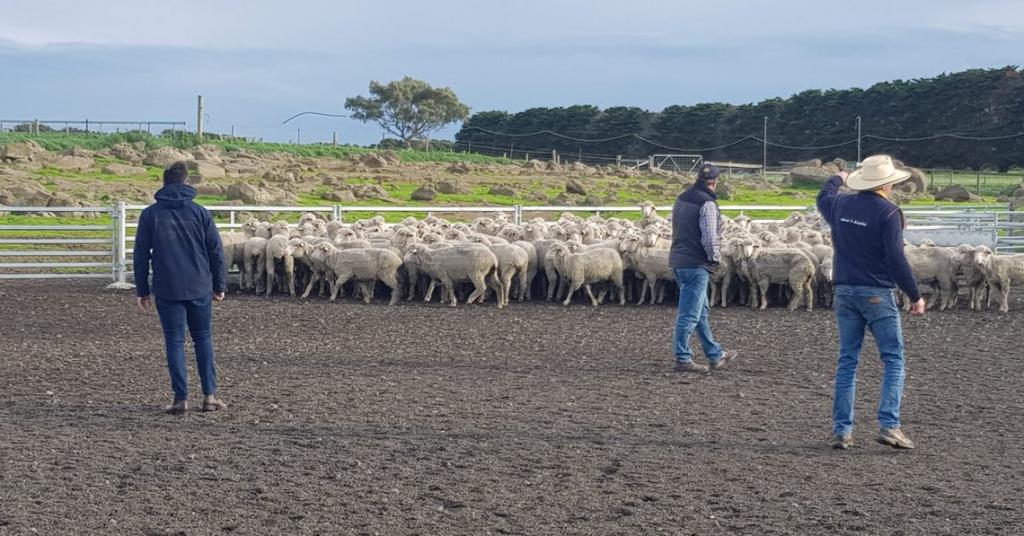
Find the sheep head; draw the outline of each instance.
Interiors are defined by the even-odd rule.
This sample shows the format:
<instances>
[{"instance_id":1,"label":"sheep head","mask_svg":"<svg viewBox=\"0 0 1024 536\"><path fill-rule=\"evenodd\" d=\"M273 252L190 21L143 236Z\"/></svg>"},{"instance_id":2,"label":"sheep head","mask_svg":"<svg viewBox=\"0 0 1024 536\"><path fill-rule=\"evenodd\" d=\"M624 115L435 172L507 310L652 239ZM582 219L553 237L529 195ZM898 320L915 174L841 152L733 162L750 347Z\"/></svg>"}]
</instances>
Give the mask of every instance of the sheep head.
<instances>
[{"instance_id":1,"label":"sheep head","mask_svg":"<svg viewBox=\"0 0 1024 536\"><path fill-rule=\"evenodd\" d=\"M290 234L289 225L287 221L280 220L272 225L271 230L271 236L287 236Z\"/></svg>"},{"instance_id":2,"label":"sheep head","mask_svg":"<svg viewBox=\"0 0 1024 536\"><path fill-rule=\"evenodd\" d=\"M974 253L973 260L976 265L987 268L991 263L995 253L987 246L979 246Z\"/></svg>"}]
</instances>

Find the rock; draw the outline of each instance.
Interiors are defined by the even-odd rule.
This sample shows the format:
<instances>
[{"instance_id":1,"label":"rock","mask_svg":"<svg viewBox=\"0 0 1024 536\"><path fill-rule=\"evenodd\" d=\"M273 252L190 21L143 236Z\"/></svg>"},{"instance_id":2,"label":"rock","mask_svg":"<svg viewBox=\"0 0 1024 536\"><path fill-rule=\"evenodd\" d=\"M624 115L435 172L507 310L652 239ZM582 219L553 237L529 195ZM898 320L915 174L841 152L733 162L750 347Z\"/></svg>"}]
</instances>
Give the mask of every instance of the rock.
<instances>
[{"instance_id":1,"label":"rock","mask_svg":"<svg viewBox=\"0 0 1024 536\"><path fill-rule=\"evenodd\" d=\"M388 167L391 163L389 161L379 154L375 153L366 153L358 157L357 161L368 169L380 169Z\"/></svg>"},{"instance_id":2,"label":"rock","mask_svg":"<svg viewBox=\"0 0 1024 536\"><path fill-rule=\"evenodd\" d=\"M1010 203L1013 199L1012 197L1004 195L999 195L1001 196L997 196L996 201L998 203Z\"/></svg>"},{"instance_id":3,"label":"rock","mask_svg":"<svg viewBox=\"0 0 1024 536\"><path fill-rule=\"evenodd\" d=\"M291 200L291 196L285 191L269 188L262 189L252 185L244 183L237 183L228 186L225 191L228 199L233 200L237 199L248 205L261 205L286 202Z\"/></svg>"},{"instance_id":4,"label":"rock","mask_svg":"<svg viewBox=\"0 0 1024 536\"><path fill-rule=\"evenodd\" d=\"M434 188L428 185L422 185L411 193L410 199L416 201L433 201L438 193Z\"/></svg>"},{"instance_id":5,"label":"rock","mask_svg":"<svg viewBox=\"0 0 1024 536\"><path fill-rule=\"evenodd\" d=\"M911 177L905 181L895 186L893 190L901 190L912 194L924 192L928 191L929 181L928 176L920 169L908 166L899 166L900 168L911 172Z\"/></svg>"},{"instance_id":6,"label":"rock","mask_svg":"<svg viewBox=\"0 0 1024 536\"><path fill-rule=\"evenodd\" d=\"M549 199L546 193L542 191L534 191L529 193L526 197L529 201L533 202L548 203Z\"/></svg>"},{"instance_id":7,"label":"rock","mask_svg":"<svg viewBox=\"0 0 1024 536\"><path fill-rule=\"evenodd\" d=\"M1014 191L1011 196L1012 198L1016 199L1020 199L1024 198L1024 186L1022 186Z\"/></svg>"},{"instance_id":8,"label":"rock","mask_svg":"<svg viewBox=\"0 0 1024 536\"><path fill-rule=\"evenodd\" d=\"M65 192L57 192L50 198L47 204L48 207L72 207L81 206L77 200L69 194Z\"/></svg>"},{"instance_id":9,"label":"rock","mask_svg":"<svg viewBox=\"0 0 1024 536\"><path fill-rule=\"evenodd\" d=\"M259 175L262 171L263 168L257 163L249 161L245 161L241 162L236 162L226 163L224 166L226 172L239 176L252 176Z\"/></svg>"},{"instance_id":10,"label":"rock","mask_svg":"<svg viewBox=\"0 0 1024 536\"><path fill-rule=\"evenodd\" d=\"M202 183L193 185L195 190L199 195L220 196L225 194L225 188L221 185L214 183L204 182Z\"/></svg>"},{"instance_id":11,"label":"rock","mask_svg":"<svg viewBox=\"0 0 1024 536\"><path fill-rule=\"evenodd\" d=\"M83 171L91 168L95 165L95 161L90 157L62 155L53 162L48 165L55 169L67 171Z\"/></svg>"},{"instance_id":12,"label":"rock","mask_svg":"<svg viewBox=\"0 0 1024 536\"><path fill-rule=\"evenodd\" d=\"M733 198L735 194L735 189L730 183L720 180L719 179L716 189L716 194L719 199L725 200L729 200Z\"/></svg>"},{"instance_id":13,"label":"rock","mask_svg":"<svg viewBox=\"0 0 1024 536\"><path fill-rule=\"evenodd\" d=\"M21 182L5 186L0 190L0 204L10 206L49 206L51 200L53 196L42 186L33 182Z\"/></svg>"},{"instance_id":14,"label":"rock","mask_svg":"<svg viewBox=\"0 0 1024 536\"><path fill-rule=\"evenodd\" d=\"M577 161L568 166L568 170L573 173L577 173L583 175L591 175L597 172L595 169L581 162Z\"/></svg>"},{"instance_id":15,"label":"rock","mask_svg":"<svg viewBox=\"0 0 1024 536\"><path fill-rule=\"evenodd\" d=\"M582 183L575 179L567 179L565 186L565 192L571 194L586 195L586 189Z\"/></svg>"},{"instance_id":16,"label":"rock","mask_svg":"<svg viewBox=\"0 0 1024 536\"><path fill-rule=\"evenodd\" d=\"M1020 209L1024 209L1024 197L1019 197L1011 201L1009 205L1009 211L1016 211Z\"/></svg>"},{"instance_id":17,"label":"rock","mask_svg":"<svg viewBox=\"0 0 1024 536\"><path fill-rule=\"evenodd\" d=\"M346 189L329 192L323 195L322 199L335 202L346 203L355 202L357 199L353 192L347 189Z\"/></svg>"},{"instance_id":18,"label":"rock","mask_svg":"<svg viewBox=\"0 0 1024 536\"><path fill-rule=\"evenodd\" d=\"M566 192L561 192L563 193L558 194L555 198L551 200L552 204L556 206L576 206L577 204L576 199Z\"/></svg>"},{"instance_id":19,"label":"rock","mask_svg":"<svg viewBox=\"0 0 1024 536\"><path fill-rule=\"evenodd\" d=\"M523 164L523 168L532 171L547 171L547 166L546 162L539 160L533 159Z\"/></svg>"},{"instance_id":20,"label":"rock","mask_svg":"<svg viewBox=\"0 0 1024 536\"><path fill-rule=\"evenodd\" d=\"M473 166L467 162L456 162L447 168L448 172L462 174L466 174L471 173L475 170Z\"/></svg>"},{"instance_id":21,"label":"rock","mask_svg":"<svg viewBox=\"0 0 1024 536\"><path fill-rule=\"evenodd\" d=\"M222 150L220 147L214 145L204 144L195 148L192 152L195 160L205 160L215 164L222 164L221 156Z\"/></svg>"},{"instance_id":22,"label":"rock","mask_svg":"<svg viewBox=\"0 0 1024 536\"><path fill-rule=\"evenodd\" d=\"M190 175L197 176L203 180L216 179L227 177L225 169L209 161L193 161L189 163Z\"/></svg>"},{"instance_id":23,"label":"rock","mask_svg":"<svg viewBox=\"0 0 1024 536\"><path fill-rule=\"evenodd\" d=\"M379 156L385 160L389 165L400 165L401 161L400 157L393 151L387 150L379 153Z\"/></svg>"},{"instance_id":24,"label":"rock","mask_svg":"<svg viewBox=\"0 0 1024 536\"><path fill-rule=\"evenodd\" d=\"M143 160L143 164L154 166L167 167L176 162L181 161L189 162L195 159L191 154L172 147L161 147L149 152Z\"/></svg>"},{"instance_id":25,"label":"rock","mask_svg":"<svg viewBox=\"0 0 1024 536\"><path fill-rule=\"evenodd\" d=\"M112 163L103 167L101 171L104 173L119 176L143 176L147 174L146 168L139 166L135 166L116 163Z\"/></svg>"},{"instance_id":26,"label":"rock","mask_svg":"<svg viewBox=\"0 0 1024 536\"><path fill-rule=\"evenodd\" d=\"M5 144L0 152L0 160L4 160L17 162L24 161L33 161L46 154L46 150L36 142L32 140Z\"/></svg>"},{"instance_id":27,"label":"rock","mask_svg":"<svg viewBox=\"0 0 1024 536\"><path fill-rule=\"evenodd\" d=\"M356 198L361 200L372 199L388 200L390 199L388 194L380 185L366 184L353 185L352 192Z\"/></svg>"},{"instance_id":28,"label":"rock","mask_svg":"<svg viewBox=\"0 0 1024 536\"><path fill-rule=\"evenodd\" d=\"M517 195L517 191L510 186L504 185L495 185L490 188L488 193L492 195L508 197L514 197Z\"/></svg>"},{"instance_id":29,"label":"rock","mask_svg":"<svg viewBox=\"0 0 1024 536\"><path fill-rule=\"evenodd\" d=\"M111 147L109 151L113 157L136 164L142 163L144 157L136 148L131 145L124 143L118 143Z\"/></svg>"},{"instance_id":30,"label":"rock","mask_svg":"<svg viewBox=\"0 0 1024 536\"><path fill-rule=\"evenodd\" d=\"M0 175L4 180L4 182L15 179L27 179L32 177L31 174L23 170L5 167L0 167Z\"/></svg>"},{"instance_id":31,"label":"rock","mask_svg":"<svg viewBox=\"0 0 1024 536\"><path fill-rule=\"evenodd\" d=\"M942 201L944 200L956 202L966 202L971 200L971 194L963 186L957 185L951 185L942 189L935 193L934 198L937 201Z\"/></svg>"},{"instance_id":32,"label":"rock","mask_svg":"<svg viewBox=\"0 0 1024 536\"><path fill-rule=\"evenodd\" d=\"M805 167L818 168L822 166L822 161L816 158L814 159L797 162L793 164L792 168Z\"/></svg>"},{"instance_id":33,"label":"rock","mask_svg":"<svg viewBox=\"0 0 1024 536\"><path fill-rule=\"evenodd\" d=\"M910 192L899 190L894 190L891 195L890 200L897 205L903 205L908 203L914 199L914 195Z\"/></svg>"},{"instance_id":34,"label":"rock","mask_svg":"<svg viewBox=\"0 0 1024 536\"><path fill-rule=\"evenodd\" d=\"M793 184L804 183L810 183L816 185L824 184L828 179L838 171L837 167L829 163L828 165L815 167L811 166L795 167L790 170L789 177Z\"/></svg>"},{"instance_id":35,"label":"rock","mask_svg":"<svg viewBox=\"0 0 1024 536\"><path fill-rule=\"evenodd\" d=\"M451 180L445 180L437 183L436 186L437 191L442 194L461 194L468 193L469 189L457 181Z\"/></svg>"},{"instance_id":36,"label":"rock","mask_svg":"<svg viewBox=\"0 0 1024 536\"><path fill-rule=\"evenodd\" d=\"M565 167L553 161L549 161L546 166L548 171L557 172L563 172Z\"/></svg>"},{"instance_id":37,"label":"rock","mask_svg":"<svg viewBox=\"0 0 1024 536\"><path fill-rule=\"evenodd\" d=\"M146 144L145 142L140 140L140 141L133 142L131 145L134 149L140 152L144 151L146 148Z\"/></svg>"},{"instance_id":38,"label":"rock","mask_svg":"<svg viewBox=\"0 0 1024 536\"><path fill-rule=\"evenodd\" d=\"M584 204L590 206L598 206L603 203L603 199L599 196L595 194L588 194L583 201Z\"/></svg>"},{"instance_id":39,"label":"rock","mask_svg":"<svg viewBox=\"0 0 1024 536\"><path fill-rule=\"evenodd\" d=\"M61 153L66 156L84 157L91 158L95 157L96 153L95 151L87 150L75 144L73 147Z\"/></svg>"}]
</instances>

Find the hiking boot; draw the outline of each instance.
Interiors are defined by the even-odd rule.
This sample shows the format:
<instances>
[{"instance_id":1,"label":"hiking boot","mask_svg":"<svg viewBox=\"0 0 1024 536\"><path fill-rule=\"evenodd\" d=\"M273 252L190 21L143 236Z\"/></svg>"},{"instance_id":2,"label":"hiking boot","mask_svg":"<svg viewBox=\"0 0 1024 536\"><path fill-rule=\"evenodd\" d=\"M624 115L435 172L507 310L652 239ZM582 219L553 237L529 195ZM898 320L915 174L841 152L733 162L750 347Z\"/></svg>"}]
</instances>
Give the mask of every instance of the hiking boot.
<instances>
[{"instance_id":1,"label":"hiking boot","mask_svg":"<svg viewBox=\"0 0 1024 536\"><path fill-rule=\"evenodd\" d=\"M903 433L901 429L897 428L886 428L880 429L879 433L875 440L879 443L898 449L914 449L914 443Z\"/></svg>"},{"instance_id":2,"label":"hiking boot","mask_svg":"<svg viewBox=\"0 0 1024 536\"><path fill-rule=\"evenodd\" d=\"M206 412L213 411L220 411L227 410L227 405L223 402L211 395L206 397L205 398L202 405L202 411Z\"/></svg>"},{"instance_id":3,"label":"hiking boot","mask_svg":"<svg viewBox=\"0 0 1024 536\"><path fill-rule=\"evenodd\" d=\"M722 353L718 360L710 362L710 370L719 370L725 367L733 360L737 357L738 353L736 350L729 350Z\"/></svg>"},{"instance_id":4,"label":"hiking boot","mask_svg":"<svg viewBox=\"0 0 1024 536\"><path fill-rule=\"evenodd\" d=\"M832 441L831 445L833 449L842 450L846 450L852 447L853 445L852 435L842 435L836 434L832 436Z\"/></svg>"},{"instance_id":5,"label":"hiking boot","mask_svg":"<svg viewBox=\"0 0 1024 536\"><path fill-rule=\"evenodd\" d=\"M683 363L678 361L672 371L676 373L699 372L706 372L709 370L708 366L699 364L692 361Z\"/></svg>"},{"instance_id":6,"label":"hiking boot","mask_svg":"<svg viewBox=\"0 0 1024 536\"><path fill-rule=\"evenodd\" d=\"M177 415L184 414L187 410L187 400L176 400L171 405L163 407L166 414Z\"/></svg>"}]
</instances>

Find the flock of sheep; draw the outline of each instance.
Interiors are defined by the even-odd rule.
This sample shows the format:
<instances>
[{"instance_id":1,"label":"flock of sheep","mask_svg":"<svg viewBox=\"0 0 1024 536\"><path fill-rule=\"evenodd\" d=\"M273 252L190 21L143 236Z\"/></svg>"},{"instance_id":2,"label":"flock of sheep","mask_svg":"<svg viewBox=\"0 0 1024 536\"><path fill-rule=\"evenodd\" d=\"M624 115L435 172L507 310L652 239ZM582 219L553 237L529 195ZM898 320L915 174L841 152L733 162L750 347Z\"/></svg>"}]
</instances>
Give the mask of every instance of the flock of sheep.
<instances>
[{"instance_id":1,"label":"flock of sheep","mask_svg":"<svg viewBox=\"0 0 1024 536\"><path fill-rule=\"evenodd\" d=\"M276 290L306 299L314 290L334 300L348 289L369 304L380 285L389 289L391 305L403 298L431 300L438 289L443 304L482 303L492 298L500 309L512 300L557 299L567 306L581 289L595 307L609 298L623 306L627 301L661 303L676 281L667 260L672 224L652 211L638 222L595 216L583 219L568 212L552 223L539 218L517 226L502 214L457 224L431 215L421 221L410 217L398 224L386 224L382 216L349 224L322 220L312 213L303 214L297 225L248 220L239 232L221 233L227 264L240 268L242 289L268 295ZM831 304L832 250L830 236L817 215L794 213L784 221L756 222L746 217L724 218L721 262L711 277L710 298L712 305L743 304L764 310L775 296L787 301L790 310ZM939 247L928 243L906 246L907 257L922 290L930 294L929 307L954 308L963 289L971 309L980 309L998 298L1002 312L1007 312L1010 286L1024 284L1024 255L996 255L986 246Z\"/></svg>"}]
</instances>

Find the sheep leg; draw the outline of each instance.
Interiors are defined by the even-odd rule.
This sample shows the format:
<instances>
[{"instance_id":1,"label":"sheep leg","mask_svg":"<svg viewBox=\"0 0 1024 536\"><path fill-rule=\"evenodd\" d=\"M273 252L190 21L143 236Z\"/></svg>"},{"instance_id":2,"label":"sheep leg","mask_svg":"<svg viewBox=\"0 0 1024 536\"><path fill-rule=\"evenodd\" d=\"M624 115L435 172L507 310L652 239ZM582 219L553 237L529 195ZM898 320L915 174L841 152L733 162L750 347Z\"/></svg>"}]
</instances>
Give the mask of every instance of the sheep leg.
<instances>
[{"instance_id":1,"label":"sheep leg","mask_svg":"<svg viewBox=\"0 0 1024 536\"><path fill-rule=\"evenodd\" d=\"M590 284L585 284L584 287L585 291L590 299L594 307L598 307L598 301L593 294Z\"/></svg>"},{"instance_id":2,"label":"sheep leg","mask_svg":"<svg viewBox=\"0 0 1024 536\"><path fill-rule=\"evenodd\" d=\"M285 278L285 284L287 285L290 297L295 299L295 271L294 258L289 255L284 258Z\"/></svg>"},{"instance_id":3,"label":"sheep leg","mask_svg":"<svg viewBox=\"0 0 1024 536\"><path fill-rule=\"evenodd\" d=\"M552 301L559 284L559 278L553 267L546 267L545 270L547 281L547 301Z\"/></svg>"},{"instance_id":4,"label":"sheep leg","mask_svg":"<svg viewBox=\"0 0 1024 536\"><path fill-rule=\"evenodd\" d=\"M267 283L266 278L267 280L266 266L263 255L257 257L256 261L257 271L255 289L256 295L263 293Z\"/></svg>"},{"instance_id":5,"label":"sheep leg","mask_svg":"<svg viewBox=\"0 0 1024 536\"><path fill-rule=\"evenodd\" d=\"M732 277L727 275L722 282L722 287L720 292L721 296L721 307L726 309L728 302L728 295L730 290Z\"/></svg>"},{"instance_id":6,"label":"sheep leg","mask_svg":"<svg viewBox=\"0 0 1024 536\"><path fill-rule=\"evenodd\" d=\"M503 304L506 305L509 303L511 287L514 274L507 271L503 275L501 282L501 290L503 297Z\"/></svg>"},{"instance_id":7,"label":"sheep leg","mask_svg":"<svg viewBox=\"0 0 1024 536\"><path fill-rule=\"evenodd\" d=\"M563 303L564 306L568 306L571 302L572 297L575 292L580 288L581 284L577 281L572 281L569 287L567 295Z\"/></svg>"},{"instance_id":8,"label":"sheep leg","mask_svg":"<svg viewBox=\"0 0 1024 536\"><path fill-rule=\"evenodd\" d=\"M648 282L645 278L641 287L641 291L639 300L637 302L638 305L643 305L646 299L646 295L648 290Z\"/></svg>"},{"instance_id":9,"label":"sheep leg","mask_svg":"<svg viewBox=\"0 0 1024 536\"><path fill-rule=\"evenodd\" d=\"M310 278L308 283L301 297L303 300L307 299L313 288L316 283L321 281L322 277L319 272L315 272Z\"/></svg>"},{"instance_id":10,"label":"sheep leg","mask_svg":"<svg viewBox=\"0 0 1024 536\"><path fill-rule=\"evenodd\" d=\"M450 307L457 307L457 302L454 288L455 284L451 279L446 276L440 280L441 285L443 286L448 297L448 300Z\"/></svg>"},{"instance_id":11,"label":"sheep leg","mask_svg":"<svg viewBox=\"0 0 1024 536\"><path fill-rule=\"evenodd\" d=\"M435 281L433 277L431 277L424 298L424 302L429 302L431 299L435 289ZM446 291L443 291L442 294L446 294ZM444 297L442 296L442 302Z\"/></svg>"},{"instance_id":12,"label":"sheep leg","mask_svg":"<svg viewBox=\"0 0 1024 536\"><path fill-rule=\"evenodd\" d=\"M474 287L473 291L466 300L467 305L486 295L487 288L485 276L481 274L473 274L471 281Z\"/></svg>"},{"instance_id":13,"label":"sheep leg","mask_svg":"<svg viewBox=\"0 0 1024 536\"><path fill-rule=\"evenodd\" d=\"M351 278L353 274L347 273L342 274L338 274L337 277L332 285L330 301L335 302L339 293L342 297L346 296L343 287Z\"/></svg>"},{"instance_id":14,"label":"sheep leg","mask_svg":"<svg viewBox=\"0 0 1024 536\"><path fill-rule=\"evenodd\" d=\"M712 280L709 286L710 297L709 298L709 304L712 308L717 304L718 300L719 287L720 283Z\"/></svg>"},{"instance_id":15,"label":"sheep leg","mask_svg":"<svg viewBox=\"0 0 1024 536\"><path fill-rule=\"evenodd\" d=\"M810 279L804 284L806 295L807 311L810 312L813 310L814 300L814 292Z\"/></svg>"},{"instance_id":16,"label":"sheep leg","mask_svg":"<svg viewBox=\"0 0 1024 536\"><path fill-rule=\"evenodd\" d=\"M521 270L518 274L519 287L518 300L519 302L523 302L527 298L529 287L529 273L525 270Z\"/></svg>"},{"instance_id":17,"label":"sheep leg","mask_svg":"<svg viewBox=\"0 0 1024 536\"><path fill-rule=\"evenodd\" d=\"M1009 297L1010 287L1011 281L1007 278L1001 279L999 284L1000 286L1001 302L1000 311L1003 313L1009 313Z\"/></svg>"},{"instance_id":18,"label":"sheep leg","mask_svg":"<svg viewBox=\"0 0 1024 536\"><path fill-rule=\"evenodd\" d=\"M760 297L761 301L760 306L760 310L764 311L767 307L768 303L767 296L769 289L771 283L767 280L758 280L758 286L760 290Z\"/></svg>"}]
</instances>

